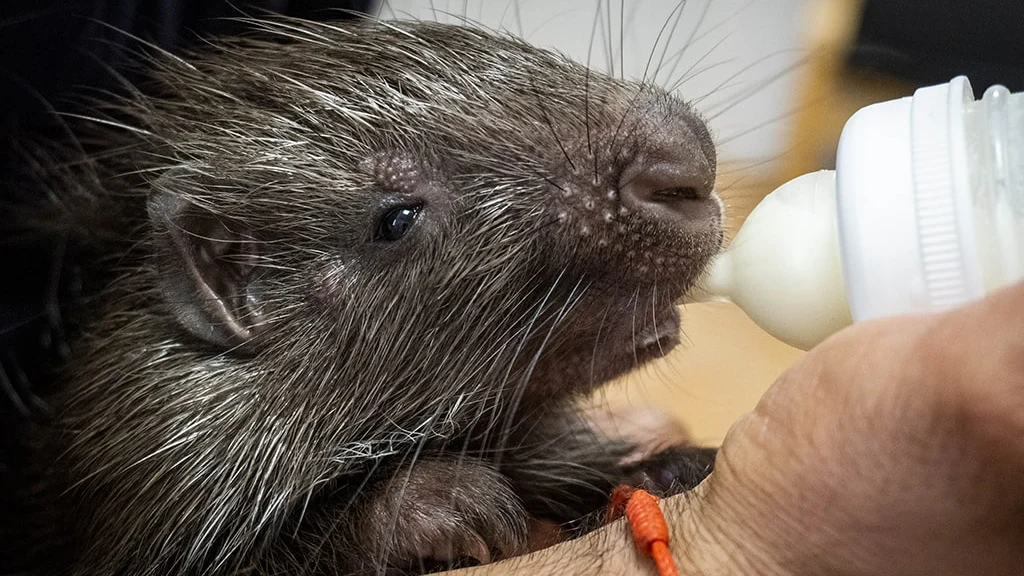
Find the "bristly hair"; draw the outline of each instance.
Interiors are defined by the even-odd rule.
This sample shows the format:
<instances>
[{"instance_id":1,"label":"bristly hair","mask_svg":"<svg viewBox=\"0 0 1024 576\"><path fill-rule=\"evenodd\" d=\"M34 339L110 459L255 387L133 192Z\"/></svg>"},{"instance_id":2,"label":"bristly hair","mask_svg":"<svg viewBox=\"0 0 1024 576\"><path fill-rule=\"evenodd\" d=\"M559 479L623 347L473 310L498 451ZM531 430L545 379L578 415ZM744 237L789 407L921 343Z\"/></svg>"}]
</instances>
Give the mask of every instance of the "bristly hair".
<instances>
[{"instance_id":1,"label":"bristly hair","mask_svg":"<svg viewBox=\"0 0 1024 576\"><path fill-rule=\"evenodd\" d=\"M617 81L507 35L430 23L314 23L280 19L254 22L251 34L212 42L200 53L149 59L154 82L114 102L97 103L93 114L66 118L78 141L71 150L42 146L30 150L35 198L22 221L74 242L84 261L83 324L62 375L55 422L37 435L43 479L34 487L50 496L64 533L41 532L39 538L70 541L70 574L217 574L352 570L351 552L382 554L369 569L384 571L394 549L327 543L346 534L337 523L366 520L362 503L417 464L485 462L472 476L504 497L509 509L563 518L591 503L612 478L621 447L600 444L572 415L571 398L671 349L679 323L673 304L690 287L722 239L715 212L704 227L669 226L621 203L621 181L629 166L674 148L685 158L703 158L713 183L715 151L703 123L688 105L647 84ZM417 212L416 224L400 241L382 242L375 235L383 218L398 206ZM511 512L498 533L519 538L525 521ZM522 487L546 485L532 497Z\"/></svg>"}]
</instances>

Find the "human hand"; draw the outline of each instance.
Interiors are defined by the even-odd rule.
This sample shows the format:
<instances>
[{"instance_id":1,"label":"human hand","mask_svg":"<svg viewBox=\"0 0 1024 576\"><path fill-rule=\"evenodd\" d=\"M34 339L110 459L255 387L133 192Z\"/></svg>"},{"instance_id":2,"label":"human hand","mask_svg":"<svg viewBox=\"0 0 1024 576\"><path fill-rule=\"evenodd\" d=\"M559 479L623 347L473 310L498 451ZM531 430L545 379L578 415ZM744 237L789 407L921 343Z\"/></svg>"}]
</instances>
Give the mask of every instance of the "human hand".
<instances>
[{"instance_id":1,"label":"human hand","mask_svg":"<svg viewBox=\"0 0 1024 576\"><path fill-rule=\"evenodd\" d=\"M699 519L704 533L729 546L691 544L691 552L721 566L726 553L750 574L1024 574L1024 283L971 305L942 315L893 318L859 325L840 333L813 350L782 376L753 411L734 425L723 444L713 477L703 485Z\"/></svg>"},{"instance_id":2,"label":"human hand","mask_svg":"<svg viewBox=\"0 0 1024 576\"><path fill-rule=\"evenodd\" d=\"M861 324L845 330L808 353L777 381L754 410L733 425L719 453L715 473L694 491L661 502L672 530L672 547L681 574L777 575L1024 574L1024 283L960 309L941 315L899 317ZM654 574L653 565L633 548L627 527L620 521L588 536L520 558L471 571L492 576L564 574Z\"/></svg>"}]
</instances>

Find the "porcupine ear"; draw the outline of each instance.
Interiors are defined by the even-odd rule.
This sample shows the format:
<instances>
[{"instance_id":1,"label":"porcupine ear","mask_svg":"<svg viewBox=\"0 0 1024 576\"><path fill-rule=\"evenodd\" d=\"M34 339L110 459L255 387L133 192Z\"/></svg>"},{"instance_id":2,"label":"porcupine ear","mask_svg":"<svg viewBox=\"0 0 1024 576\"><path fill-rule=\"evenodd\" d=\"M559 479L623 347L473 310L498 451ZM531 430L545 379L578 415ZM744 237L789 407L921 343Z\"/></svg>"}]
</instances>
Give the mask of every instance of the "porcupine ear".
<instances>
[{"instance_id":1,"label":"porcupine ear","mask_svg":"<svg viewBox=\"0 0 1024 576\"><path fill-rule=\"evenodd\" d=\"M217 215L196 206L185 197L173 192L174 184L165 182L175 176L172 171L158 181L150 195L147 206L149 219L154 233L155 253L159 287L165 302L181 326L197 337L212 344L224 347L239 346L249 341L261 322L261 291L252 287L257 258L254 240L241 233Z\"/></svg>"}]
</instances>

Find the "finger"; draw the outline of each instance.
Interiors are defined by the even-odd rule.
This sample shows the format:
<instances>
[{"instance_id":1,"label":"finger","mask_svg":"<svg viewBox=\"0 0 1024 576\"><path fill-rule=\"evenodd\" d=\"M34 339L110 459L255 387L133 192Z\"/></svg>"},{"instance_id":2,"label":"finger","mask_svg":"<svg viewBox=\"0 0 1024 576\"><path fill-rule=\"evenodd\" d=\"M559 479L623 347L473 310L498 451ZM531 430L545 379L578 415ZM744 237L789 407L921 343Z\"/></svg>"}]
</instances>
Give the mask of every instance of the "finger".
<instances>
[{"instance_id":1,"label":"finger","mask_svg":"<svg viewBox=\"0 0 1024 576\"><path fill-rule=\"evenodd\" d=\"M980 301L945 314L923 342L924 353L934 365L935 372L942 375L946 385L939 389L942 406L950 423L962 427L966 440L983 449L979 456L989 452L998 465L1015 464L1024 467L1024 415L1024 282L999 291Z\"/></svg>"}]
</instances>

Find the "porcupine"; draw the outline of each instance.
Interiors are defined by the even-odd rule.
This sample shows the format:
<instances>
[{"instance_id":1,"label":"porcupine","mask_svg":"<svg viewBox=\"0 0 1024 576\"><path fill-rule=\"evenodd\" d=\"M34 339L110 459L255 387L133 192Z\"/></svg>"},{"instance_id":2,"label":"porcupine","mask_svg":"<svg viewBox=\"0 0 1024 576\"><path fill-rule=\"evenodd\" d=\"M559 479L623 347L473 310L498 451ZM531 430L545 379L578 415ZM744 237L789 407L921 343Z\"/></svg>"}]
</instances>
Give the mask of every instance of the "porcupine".
<instances>
[{"instance_id":1,"label":"porcupine","mask_svg":"<svg viewBox=\"0 0 1024 576\"><path fill-rule=\"evenodd\" d=\"M30 431L33 468L22 478L31 488L19 499L35 569L70 574L411 573L471 560L489 562L525 551L530 518L583 528L619 482L640 482L665 494L690 488L710 471L714 451L672 448L638 463L622 463L634 446L593 434L579 416L575 398L675 347L680 323L676 306L722 243L721 207L713 192L717 154L705 123L687 103L648 83L617 80L511 37L473 28L427 23L312 23L281 19L256 23L257 33L222 39L180 58L161 53L149 62L154 82L76 122L77 152L44 146L27 165L45 200L36 203L34 225L66 239L83 266L83 290L70 360L60 371L53 421Z\"/></svg>"}]
</instances>

